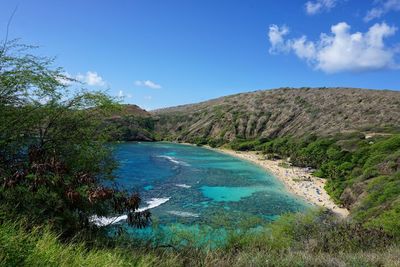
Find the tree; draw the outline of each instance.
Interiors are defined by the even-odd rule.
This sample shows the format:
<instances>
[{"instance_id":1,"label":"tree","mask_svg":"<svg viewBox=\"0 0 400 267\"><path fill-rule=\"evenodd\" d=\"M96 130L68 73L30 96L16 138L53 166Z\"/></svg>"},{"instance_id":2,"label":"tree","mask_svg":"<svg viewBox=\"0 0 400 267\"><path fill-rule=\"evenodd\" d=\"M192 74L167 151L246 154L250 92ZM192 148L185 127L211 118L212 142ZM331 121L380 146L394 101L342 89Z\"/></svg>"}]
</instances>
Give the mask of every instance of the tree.
<instances>
[{"instance_id":1,"label":"tree","mask_svg":"<svg viewBox=\"0 0 400 267\"><path fill-rule=\"evenodd\" d=\"M112 148L108 143L111 130L103 123L106 116L119 106L114 100L103 92L94 92L69 86L74 80L64 74L62 68L52 68L53 60L48 58L35 56L29 53L33 47L21 45L14 41L7 43L0 52L0 201L0 218L5 219L20 217L27 217L32 225L47 222L67 236L73 236L77 231L93 229L89 219L95 215L108 215L118 213L128 213L128 222L132 225L143 227L149 223L151 214L147 211L135 212L140 204L139 194L130 194L113 186L113 169L117 166L112 154Z\"/></svg>"}]
</instances>

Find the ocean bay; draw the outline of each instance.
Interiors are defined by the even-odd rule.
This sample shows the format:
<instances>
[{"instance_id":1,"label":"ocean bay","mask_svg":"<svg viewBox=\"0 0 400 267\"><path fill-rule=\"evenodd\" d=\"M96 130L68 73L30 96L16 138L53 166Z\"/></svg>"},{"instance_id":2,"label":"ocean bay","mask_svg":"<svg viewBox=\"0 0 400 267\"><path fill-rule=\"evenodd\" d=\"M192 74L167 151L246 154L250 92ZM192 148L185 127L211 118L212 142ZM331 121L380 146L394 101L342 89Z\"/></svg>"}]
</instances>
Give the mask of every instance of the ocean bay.
<instances>
[{"instance_id":1,"label":"ocean bay","mask_svg":"<svg viewBox=\"0 0 400 267\"><path fill-rule=\"evenodd\" d=\"M164 142L145 143L137 142L115 144L115 156L120 165L116 171L117 183L126 190L139 192L142 198L142 209L149 206L155 220L164 227L178 222L184 226L203 225L214 226L216 218L223 218L226 225L233 224L239 220L254 216L266 221L270 221L285 213L303 211L310 206L287 191L281 182L261 168L253 164L219 152L200 147Z\"/></svg>"}]
</instances>

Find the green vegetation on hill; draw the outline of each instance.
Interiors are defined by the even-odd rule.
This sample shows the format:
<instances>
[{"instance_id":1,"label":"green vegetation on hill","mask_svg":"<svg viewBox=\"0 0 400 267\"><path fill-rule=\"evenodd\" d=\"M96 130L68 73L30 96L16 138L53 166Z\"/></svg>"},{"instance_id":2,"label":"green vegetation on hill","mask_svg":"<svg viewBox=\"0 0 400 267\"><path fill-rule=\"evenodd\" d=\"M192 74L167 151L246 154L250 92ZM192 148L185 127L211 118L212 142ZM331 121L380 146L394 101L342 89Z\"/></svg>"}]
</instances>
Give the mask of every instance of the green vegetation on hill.
<instances>
[{"instance_id":1,"label":"green vegetation on hill","mask_svg":"<svg viewBox=\"0 0 400 267\"><path fill-rule=\"evenodd\" d=\"M261 151L269 157L290 158L291 164L301 167L310 167L315 169L314 174L328 180L325 188L333 199L350 210L353 219L369 227L378 229L382 228L393 235L400 236L400 134L371 137L367 139L361 134L346 134L329 137L318 137L314 136L301 138L283 137L270 140L236 140L228 144L233 150L252 150Z\"/></svg>"},{"instance_id":2,"label":"green vegetation on hill","mask_svg":"<svg viewBox=\"0 0 400 267\"><path fill-rule=\"evenodd\" d=\"M157 135L154 130L154 126L155 122L149 113L135 105L122 105L118 110L114 111L112 115L108 115L105 119L105 124L110 127L111 125L113 128L111 139L114 141L153 141L157 139Z\"/></svg>"}]
</instances>

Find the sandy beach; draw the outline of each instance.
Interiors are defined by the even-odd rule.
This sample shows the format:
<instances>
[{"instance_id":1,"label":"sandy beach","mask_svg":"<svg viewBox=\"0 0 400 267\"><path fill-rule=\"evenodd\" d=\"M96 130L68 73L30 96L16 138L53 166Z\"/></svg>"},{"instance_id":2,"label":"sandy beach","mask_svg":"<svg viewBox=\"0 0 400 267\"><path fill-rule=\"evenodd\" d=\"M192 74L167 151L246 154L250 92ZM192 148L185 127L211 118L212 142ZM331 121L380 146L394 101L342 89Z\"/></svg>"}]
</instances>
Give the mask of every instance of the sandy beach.
<instances>
[{"instance_id":1,"label":"sandy beach","mask_svg":"<svg viewBox=\"0 0 400 267\"><path fill-rule=\"evenodd\" d=\"M263 159L261 155L256 154L256 152L243 152L224 149L215 149L208 147L211 149L221 152L246 160L250 161L262 167L282 181L287 189L291 192L303 198L310 203L319 206L327 208L342 217L348 216L349 212L346 208L341 208L333 202L327 193L324 188L326 180L313 176L303 168L293 167L284 167L280 164L283 160L269 160Z\"/></svg>"}]
</instances>

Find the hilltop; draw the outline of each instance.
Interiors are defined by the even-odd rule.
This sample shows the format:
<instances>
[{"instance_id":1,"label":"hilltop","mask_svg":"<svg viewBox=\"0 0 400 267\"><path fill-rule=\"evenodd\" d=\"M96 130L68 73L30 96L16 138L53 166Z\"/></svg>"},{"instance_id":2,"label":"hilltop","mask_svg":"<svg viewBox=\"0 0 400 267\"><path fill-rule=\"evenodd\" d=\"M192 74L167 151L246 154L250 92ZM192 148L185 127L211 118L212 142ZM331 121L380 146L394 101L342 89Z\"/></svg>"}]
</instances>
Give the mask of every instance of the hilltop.
<instances>
[{"instance_id":1,"label":"hilltop","mask_svg":"<svg viewBox=\"0 0 400 267\"><path fill-rule=\"evenodd\" d=\"M199 103L156 110L151 112L155 122L155 130L164 138L169 140L190 141L201 138L206 139L212 138L228 141L239 139L272 138L284 136L303 136L309 134L323 136L354 131L373 132L382 132L398 130L400 123L400 92L384 90L375 90L344 88L302 88L298 89L283 88L271 90L264 90L227 96Z\"/></svg>"}]
</instances>

